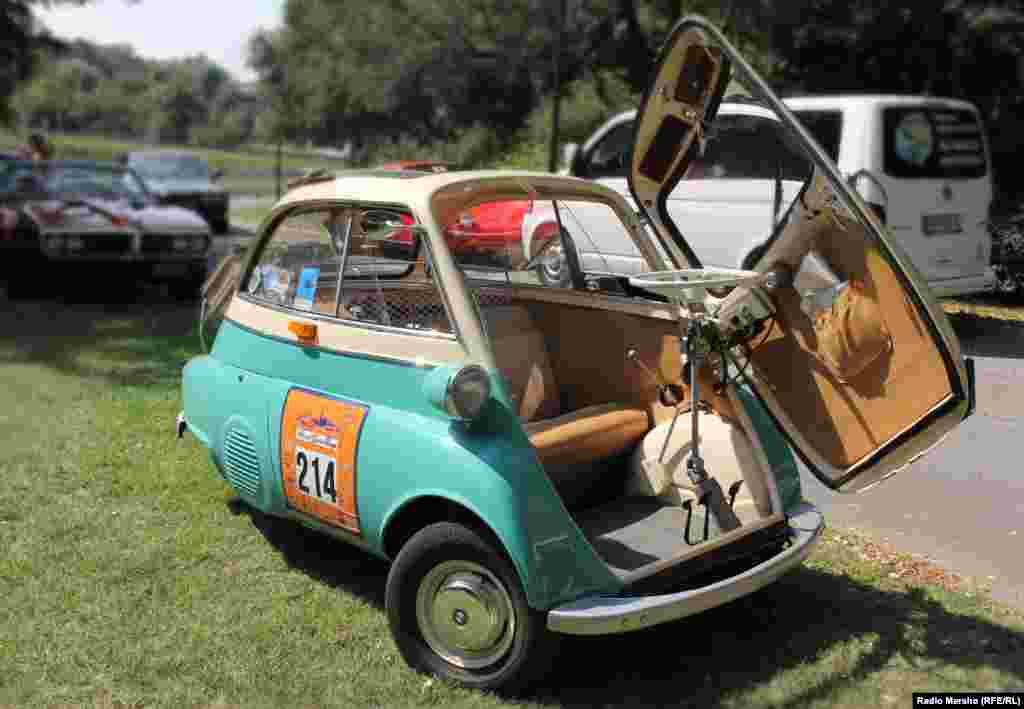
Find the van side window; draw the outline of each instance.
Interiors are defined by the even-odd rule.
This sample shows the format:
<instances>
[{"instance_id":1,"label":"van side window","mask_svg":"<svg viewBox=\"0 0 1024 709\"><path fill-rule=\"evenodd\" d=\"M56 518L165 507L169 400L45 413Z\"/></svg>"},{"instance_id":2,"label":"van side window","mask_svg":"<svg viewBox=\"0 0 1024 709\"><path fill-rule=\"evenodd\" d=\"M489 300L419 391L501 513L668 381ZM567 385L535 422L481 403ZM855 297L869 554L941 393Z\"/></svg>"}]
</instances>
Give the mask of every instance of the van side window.
<instances>
[{"instance_id":1,"label":"van side window","mask_svg":"<svg viewBox=\"0 0 1024 709\"><path fill-rule=\"evenodd\" d=\"M843 120L842 114L839 110L829 111L800 110L794 112L805 128L809 131L825 152L834 162L838 161L840 143Z\"/></svg>"},{"instance_id":2,"label":"van side window","mask_svg":"<svg viewBox=\"0 0 1024 709\"><path fill-rule=\"evenodd\" d=\"M591 150L585 159L584 174L579 176L593 179L613 177L626 177L628 173L630 164L630 157L629 152L632 146L635 125L635 121L627 121L612 128Z\"/></svg>"},{"instance_id":3,"label":"van side window","mask_svg":"<svg viewBox=\"0 0 1024 709\"><path fill-rule=\"evenodd\" d=\"M811 173L811 164L795 147L789 144L778 121L760 116L736 115L719 115L714 122L714 131L706 141L702 154L693 161L684 179L733 179L764 180L775 179L804 181Z\"/></svg>"}]
</instances>

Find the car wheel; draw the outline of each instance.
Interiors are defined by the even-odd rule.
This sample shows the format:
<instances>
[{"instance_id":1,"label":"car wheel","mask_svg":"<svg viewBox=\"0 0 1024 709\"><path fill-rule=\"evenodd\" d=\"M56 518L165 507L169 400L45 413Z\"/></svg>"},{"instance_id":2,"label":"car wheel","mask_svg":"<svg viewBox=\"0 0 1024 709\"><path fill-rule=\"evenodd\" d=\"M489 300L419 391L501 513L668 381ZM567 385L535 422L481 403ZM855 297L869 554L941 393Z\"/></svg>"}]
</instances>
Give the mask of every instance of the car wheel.
<instances>
[{"instance_id":1,"label":"car wheel","mask_svg":"<svg viewBox=\"0 0 1024 709\"><path fill-rule=\"evenodd\" d=\"M571 240L567 237L563 236L559 241L546 249L541 255L540 260L536 266L538 277L542 284L550 287L567 288L572 285L572 279L567 250L573 248Z\"/></svg>"},{"instance_id":2,"label":"car wheel","mask_svg":"<svg viewBox=\"0 0 1024 709\"><path fill-rule=\"evenodd\" d=\"M555 637L546 629L545 614L529 608L517 574L509 560L480 534L462 525L447 522L433 524L416 533L402 548L391 567L386 584L386 607L391 631L402 657L413 668L475 689L519 692L549 666Z\"/></svg>"},{"instance_id":3,"label":"car wheel","mask_svg":"<svg viewBox=\"0 0 1024 709\"><path fill-rule=\"evenodd\" d=\"M194 302L199 300L202 288L206 279L206 271L201 269L195 269L190 271L188 275L182 279L169 282L168 286L172 296L179 301L188 302Z\"/></svg>"}]
</instances>

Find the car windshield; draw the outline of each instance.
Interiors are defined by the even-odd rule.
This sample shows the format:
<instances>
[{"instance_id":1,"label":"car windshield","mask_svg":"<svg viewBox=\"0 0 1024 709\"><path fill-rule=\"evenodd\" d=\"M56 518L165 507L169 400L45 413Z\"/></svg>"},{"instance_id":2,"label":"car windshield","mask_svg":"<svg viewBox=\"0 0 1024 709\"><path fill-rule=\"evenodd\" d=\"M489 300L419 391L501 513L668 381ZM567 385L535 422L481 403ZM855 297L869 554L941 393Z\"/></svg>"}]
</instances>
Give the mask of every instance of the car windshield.
<instances>
[{"instance_id":1,"label":"car windshield","mask_svg":"<svg viewBox=\"0 0 1024 709\"><path fill-rule=\"evenodd\" d=\"M11 161L0 166L0 195L10 197L22 194L43 194L59 197L69 196L119 200L146 200L148 195L141 181L135 173L119 166L99 164L78 163Z\"/></svg>"},{"instance_id":2,"label":"car windshield","mask_svg":"<svg viewBox=\"0 0 1024 709\"><path fill-rule=\"evenodd\" d=\"M188 155L168 155L166 156L151 156L131 159L131 166L147 179L209 179L210 174L207 164L202 160L196 157Z\"/></svg>"}]
</instances>

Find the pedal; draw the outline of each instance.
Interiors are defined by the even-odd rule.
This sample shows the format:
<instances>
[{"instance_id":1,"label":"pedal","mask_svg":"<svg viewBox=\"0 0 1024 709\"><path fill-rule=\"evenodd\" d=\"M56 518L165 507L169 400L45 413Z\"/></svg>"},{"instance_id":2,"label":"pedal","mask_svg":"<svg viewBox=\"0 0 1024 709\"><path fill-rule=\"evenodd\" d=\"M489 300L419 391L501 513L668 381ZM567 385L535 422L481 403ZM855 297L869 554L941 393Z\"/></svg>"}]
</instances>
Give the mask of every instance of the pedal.
<instances>
[{"instance_id":1,"label":"pedal","mask_svg":"<svg viewBox=\"0 0 1024 709\"><path fill-rule=\"evenodd\" d=\"M713 515L716 525L716 529L722 534L739 528L743 524L732 509L739 487L735 482L730 487L728 501L719 483L714 478L710 477L696 484L679 486L684 489L690 490L695 496L698 506L705 506L705 513L703 539L698 541L691 541L689 535L693 510L692 501L687 500L682 503L683 508L687 510L687 518L684 529L684 539L688 544L693 545L702 541L707 541L710 535L710 522Z\"/></svg>"}]
</instances>

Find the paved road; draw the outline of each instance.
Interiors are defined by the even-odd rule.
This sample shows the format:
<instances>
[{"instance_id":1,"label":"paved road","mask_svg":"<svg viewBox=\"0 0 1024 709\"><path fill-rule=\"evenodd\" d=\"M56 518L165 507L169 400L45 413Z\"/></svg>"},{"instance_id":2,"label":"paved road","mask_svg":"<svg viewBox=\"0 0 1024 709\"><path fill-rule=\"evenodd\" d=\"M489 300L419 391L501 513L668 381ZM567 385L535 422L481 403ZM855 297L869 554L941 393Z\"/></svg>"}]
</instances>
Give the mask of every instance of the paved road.
<instances>
[{"instance_id":1,"label":"paved road","mask_svg":"<svg viewBox=\"0 0 1024 709\"><path fill-rule=\"evenodd\" d=\"M959 574L992 581L992 597L1024 607L1024 404L1024 327L995 324L957 327L966 353L976 357L978 407L975 415L952 433L939 447L896 477L861 495L841 495L831 492L804 470L804 494L825 509L830 524L860 530L887 541L901 551L926 556L941 566Z\"/></svg>"}]
</instances>

